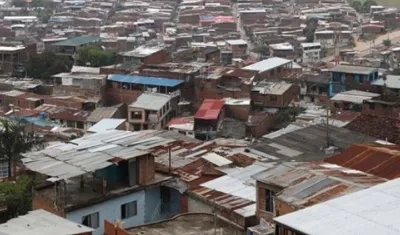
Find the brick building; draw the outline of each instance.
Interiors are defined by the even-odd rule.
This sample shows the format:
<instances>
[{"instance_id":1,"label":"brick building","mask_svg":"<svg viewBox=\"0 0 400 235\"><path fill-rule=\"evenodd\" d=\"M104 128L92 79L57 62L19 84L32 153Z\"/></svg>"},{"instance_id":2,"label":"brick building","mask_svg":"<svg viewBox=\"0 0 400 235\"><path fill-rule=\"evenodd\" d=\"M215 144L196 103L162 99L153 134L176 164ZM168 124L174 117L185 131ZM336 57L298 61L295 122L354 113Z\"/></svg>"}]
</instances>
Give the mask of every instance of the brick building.
<instances>
[{"instance_id":1,"label":"brick building","mask_svg":"<svg viewBox=\"0 0 400 235\"><path fill-rule=\"evenodd\" d=\"M181 93L181 89L184 82L181 80L171 79L159 77L152 77L136 75L130 75L110 74L107 79L107 85L104 98L105 102L109 104L114 104L125 103L129 104L133 102L145 91L153 92L172 95L175 97L179 97Z\"/></svg>"},{"instance_id":2,"label":"brick building","mask_svg":"<svg viewBox=\"0 0 400 235\"><path fill-rule=\"evenodd\" d=\"M128 106L128 115L129 129L135 131L145 130L152 129L164 129L172 116L172 108L171 101L172 97L170 95L157 93L142 93L133 103Z\"/></svg>"},{"instance_id":3,"label":"brick building","mask_svg":"<svg viewBox=\"0 0 400 235\"><path fill-rule=\"evenodd\" d=\"M248 45L247 47L247 42L241 39L237 39L239 40L227 40L226 42L228 49L232 51L233 57L234 58L245 58L247 55Z\"/></svg>"},{"instance_id":4,"label":"brick building","mask_svg":"<svg viewBox=\"0 0 400 235\"><path fill-rule=\"evenodd\" d=\"M311 163L295 163L284 163L253 176L257 181L256 185L257 189L257 215L258 219L262 218L268 221L272 222L274 217L281 216L331 199L337 197L367 188L386 181L386 179L368 174L348 173L344 176L343 172L350 172L348 168L341 167L337 165L320 163L315 162Z\"/></svg>"},{"instance_id":5,"label":"brick building","mask_svg":"<svg viewBox=\"0 0 400 235\"><path fill-rule=\"evenodd\" d=\"M262 107L284 108L289 106L290 103L299 99L300 92L300 88L297 86L289 83L283 82L269 82L263 81L256 84L252 89L251 98L254 104L254 105Z\"/></svg>"},{"instance_id":6,"label":"brick building","mask_svg":"<svg viewBox=\"0 0 400 235\"><path fill-rule=\"evenodd\" d=\"M129 228L169 217L178 213L180 208L180 191L161 185L170 181L169 177L160 176L155 174L155 165L154 156L147 151L143 151L144 147L155 143L154 133L149 136L144 133L133 135L124 131L112 130L90 135L74 140L73 144L62 143L55 148L49 147L41 151L25 153L23 157L30 160L25 162L25 167L33 172L47 175L49 180L45 180L34 186L32 204L33 209L43 209L63 217L71 221L93 228L93 235L99 235L104 234L104 219L115 221L122 220L122 228ZM123 142L132 144L128 148ZM52 179L58 179L55 183Z\"/></svg>"},{"instance_id":7,"label":"brick building","mask_svg":"<svg viewBox=\"0 0 400 235\"><path fill-rule=\"evenodd\" d=\"M164 46L141 46L133 50L118 54L121 58L122 62L126 63L141 64L154 64L165 63L169 60L169 55Z\"/></svg>"},{"instance_id":8,"label":"brick building","mask_svg":"<svg viewBox=\"0 0 400 235\"><path fill-rule=\"evenodd\" d=\"M224 118L224 100L216 100L206 99L196 113L194 117L194 127L195 137L199 139L208 140L215 138L218 130L221 126L222 122Z\"/></svg>"},{"instance_id":9,"label":"brick building","mask_svg":"<svg viewBox=\"0 0 400 235\"><path fill-rule=\"evenodd\" d=\"M11 74L14 70L16 65L22 64L27 62L29 58L28 48L24 46L0 46L0 73L7 74Z\"/></svg>"}]
</instances>

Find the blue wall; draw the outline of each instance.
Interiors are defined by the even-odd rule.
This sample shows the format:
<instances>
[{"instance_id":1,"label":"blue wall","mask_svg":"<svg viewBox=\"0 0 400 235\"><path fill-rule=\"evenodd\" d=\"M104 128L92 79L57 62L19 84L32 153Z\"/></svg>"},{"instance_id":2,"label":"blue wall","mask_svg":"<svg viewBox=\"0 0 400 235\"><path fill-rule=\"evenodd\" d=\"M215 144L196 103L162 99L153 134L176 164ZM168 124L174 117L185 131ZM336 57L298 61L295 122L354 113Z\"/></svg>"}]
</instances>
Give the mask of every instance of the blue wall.
<instances>
[{"instance_id":1,"label":"blue wall","mask_svg":"<svg viewBox=\"0 0 400 235\"><path fill-rule=\"evenodd\" d=\"M144 224L145 220L145 195L144 191L140 191L132 194L112 199L99 204L94 205L74 211L67 213L66 218L71 221L81 224L82 222L82 217L94 213L99 212L99 227L94 230L93 235L102 235L104 231L104 220L108 220L111 222L121 218L121 205L133 201L137 201L137 215L123 220L123 227L126 228L132 227L138 225Z\"/></svg>"},{"instance_id":2,"label":"blue wall","mask_svg":"<svg viewBox=\"0 0 400 235\"><path fill-rule=\"evenodd\" d=\"M160 199L160 188L159 186L157 187L145 190L145 223L149 223L152 222L153 218L152 219L154 211L159 207ZM158 215L154 216L157 217L158 217Z\"/></svg>"},{"instance_id":3,"label":"blue wall","mask_svg":"<svg viewBox=\"0 0 400 235\"><path fill-rule=\"evenodd\" d=\"M176 189L169 188L170 192L170 203L163 202L162 207L169 207L169 210L162 212L161 209L161 194L160 187L154 187L156 188L149 189L145 191L145 201L146 205L145 210L145 222L148 223L168 218L179 213L180 211L180 206L181 194Z\"/></svg>"},{"instance_id":4,"label":"blue wall","mask_svg":"<svg viewBox=\"0 0 400 235\"><path fill-rule=\"evenodd\" d=\"M346 91L347 90L346 83L346 75L350 74L354 77L355 83L366 82L370 83L378 79L379 75L378 70L376 70L368 75L352 74L353 73L336 72L332 72L331 80L329 84L329 96L333 96L340 92ZM336 86L340 87L338 89L334 89L335 85Z\"/></svg>"}]
</instances>

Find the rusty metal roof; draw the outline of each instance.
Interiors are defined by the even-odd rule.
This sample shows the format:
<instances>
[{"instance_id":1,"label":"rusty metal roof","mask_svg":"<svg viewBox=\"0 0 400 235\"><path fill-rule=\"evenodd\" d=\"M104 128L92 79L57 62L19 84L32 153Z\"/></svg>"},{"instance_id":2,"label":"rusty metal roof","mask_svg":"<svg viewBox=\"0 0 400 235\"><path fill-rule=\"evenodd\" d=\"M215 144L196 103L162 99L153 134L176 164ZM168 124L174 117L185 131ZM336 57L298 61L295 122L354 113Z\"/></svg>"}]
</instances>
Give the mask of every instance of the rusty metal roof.
<instances>
[{"instance_id":1,"label":"rusty metal roof","mask_svg":"<svg viewBox=\"0 0 400 235\"><path fill-rule=\"evenodd\" d=\"M345 167L352 169L357 170L371 174L388 179L394 179L400 177L400 145L386 145L364 144L355 144L350 147L341 153L324 160L326 162L339 165Z\"/></svg>"},{"instance_id":2,"label":"rusty metal roof","mask_svg":"<svg viewBox=\"0 0 400 235\"><path fill-rule=\"evenodd\" d=\"M276 167L253 176L257 180L273 187L277 187L281 190L277 195L278 200L284 201L298 208L306 207L346 194L364 189L386 181L386 179L359 171L346 168L333 164L321 162L313 162L311 163L284 163Z\"/></svg>"},{"instance_id":3,"label":"rusty metal roof","mask_svg":"<svg viewBox=\"0 0 400 235\"><path fill-rule=\"evenodd\" d=\"M225 102L223 100L219 100L207 99L203 101L203 103L195 115L195 119L213 120L217 119L223 107Z\"/></svg>"}]
</instances>

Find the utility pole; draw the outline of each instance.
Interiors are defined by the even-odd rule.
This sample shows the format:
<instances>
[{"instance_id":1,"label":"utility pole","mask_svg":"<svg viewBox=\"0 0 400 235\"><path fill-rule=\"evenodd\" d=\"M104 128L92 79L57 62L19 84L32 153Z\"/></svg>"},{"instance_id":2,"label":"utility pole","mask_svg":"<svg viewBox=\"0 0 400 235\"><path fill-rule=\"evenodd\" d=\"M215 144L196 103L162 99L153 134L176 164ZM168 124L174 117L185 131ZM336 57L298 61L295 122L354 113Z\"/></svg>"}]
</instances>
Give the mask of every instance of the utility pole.
<instances>
[{"instance_id":1,"label":"utility pole","mask_svg":"<svg viewBox=\"0 0 400 235\"><path fill-rule=\"evenodd\" d=\"M217 214L216 201L215 192L215 188L213 191L213 199L214 215L214 235L218 234L217 233Z\"/></svg>"},{"instance_id":2,"label":"utility pole","mask_svg":"<svg viewBox=\"0 0 400 235\"><path fill-rule=\"evenodd\" d=\"M168 172L171 173L171 167L172 169L171 162L171 148L169 145L168 149L169 161L169 165Z\"/></svg>"},{"instance_id":3,"label":"utility pole","mask_svg":"<svg viewBox=\"0 0 400 235\"><path fill-rule=\"evenodd\" d=\"M326 100L326 148L329 148L330 147L329 134L329 110L330 106L329 99L329 95L327 95Z\"/></svg>"}]
</instances>

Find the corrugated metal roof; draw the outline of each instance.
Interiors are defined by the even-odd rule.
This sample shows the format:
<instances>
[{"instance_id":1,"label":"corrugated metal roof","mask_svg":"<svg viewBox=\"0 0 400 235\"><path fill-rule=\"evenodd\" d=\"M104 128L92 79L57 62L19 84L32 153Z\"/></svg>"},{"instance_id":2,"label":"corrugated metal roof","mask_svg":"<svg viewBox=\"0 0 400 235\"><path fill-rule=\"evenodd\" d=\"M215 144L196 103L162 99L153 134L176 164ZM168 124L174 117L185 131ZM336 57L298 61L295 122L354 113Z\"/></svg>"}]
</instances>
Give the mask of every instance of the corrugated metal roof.
<instances>
[{"instance_id":1,"label":"corrugated metal roof","mask_svg":"<svg viewBox=\"0 0 400 235\"><path fill-rule=\"evenodd\" d=\"M275 218L275 221L288 227L305 234L322 235L353 234L373 235L377 234L394 235L400 234L400 223L397 222L400 215L400 179L396 179L376 186L353 193L331 200L327 201L299 211Z\"/></svg>"},{"instance_id":2,"label":"corrugated metal roof","mask_svg":"<svg viewBox=\"0 0 400 235\"><path fill-rule=\"evenodd\" d=\"M196 159L190 157L191 153L194 157L205 153L200 151L194 153L188 146L198 145L199 141L171 131L162 131L150 130L138 132L133 132L117 130L111 130L88 135L73 140L68 143L61 143L50 146L43 150L36 152L24 153L22 160L25 166L33 171L39 172L43 174L61 179L66 179L99 170L111 165L114 159L128 159L137 157L152 153L157 156L155 162L162 162L166 167L168 164L168 146L177 146L186 150L184 155L173 154L172 163L172 167L177 167L184 166Z\"/></svg>"},{"instance_id":3,"label":"corrugated metal roof","mask_svg":"<svg viewBox=\"0 0 400 235\"><path fill-rule=\"evenodd\" d=\"M380 94L368 92L359 91L355 90L350 90L352 91L348 91L342 92L337 94L330 99L333 101L340 101L349 102L357 104L362 104L364 100L367 100L375 98L380 96Z\"/></svg>"},{"instance_id":4,"label":"corrugated metal roof","mask_svg":"<svg viewBox=\"0 0 400 235\"><path fill-rule=\"evenodd\" d=\"M98 122L105 118L112 118L118 110L119 106L115 106L111 107L99 107L92 111L92 113L87 117L87 121L90 122Z\"/></svg>"},{"instance_id":5,"label":"corrugated metal roof","mask_svg":"<svg viewBox=\"0 0 400 235\"><path fill-rule=\"evenodd\" d=\"M261 165L256 164L243 168L239 168L235 170L224 176L218 178L214 180L208 181L200 186L211 189L245 199L255 202L256 200L256 195L255 180L252 179L251 176L267 169L267 167Z\"/></svg>"},{"instance_id":6,"label":"corrugated metal roof","mask_svg":"<svg viewBox=\"0 0 400 235\"><path fill-rule=\"evenodd\" d=\"M102 39L99 37L87 35L82 35L84 36L81 36L58 42L57 42L52 45L57 46L78 46L86 44L100 41Z\"/></svg>"},{"instance_id":7,"label":"corrugated metal roof","mask_svg":"<svg viewBox=\"0 0 400 235\"><path fill-rule=\"evenodd\" d=\"M249 70L253 70L261 72L268 71L273 69L287 64L292 63L292 61L283 58L275 57L271 57L273 58L266 59L248 66L247 66L242 69Z\"/></svg>"},{"instance_id":8,"label":"corrugated metal roof","mask_svg":"<svg viewBox=\"0 0 400 235\"><path fill-rule=\"evenodd\" d=\"M324 160L326 162L357 170L382 177L389 179L394 179L400 177L400 145L391 145L355 144L345 150L341 153Z\"/></svg>"},{"instance_id":9,"label":"corrugated metal roof","mask_svg":"<svg viewBox=\"0 0 400 235\"><path fill-rule=\"evenodd\" d=\"M11 235L52 235L56 234L60 235L81 234L92 232L94 229L85 226L80 224L75 223L51 213L41 209L37 210L31 211L28 214L12 219L3 224L0 225L0 234Z\"/></svg>"},{"instance_id":10,"label":"corrugated metal roof","mask_svg":"<svg viewBox=\"0 0 400 235\"><path fill-rule=\"evenodd\" d=\"M145 85L158 86L171 87L175 87L183 83L183 81L182 80L178 80L159 77L151 77L136 75L126 75L114 74L110 74L106 80L127 83L138 84Z\"/></svg>"},{"instance_id":11,"label":"corrugated metal roof","mask_svg":"<svg viewBox=\"0 0 400 235\"><path fill-rule=\"evenodd\" d=\"M280 188L281 191L276 195L277 198L298 208L301 208L316 204L346 194L364 189L386 181L386 179L358 171L331 164L314 162L310 163L285 163L278 166L255 175L252 177L265 184Z\"/></svg>"},{"instance_id":12,"label":"corrugated metal roof","mask_svg":"<svg viewBox=\"0 0 400 235\"><path fill-rule=\"evenodd\" d=\"M223 107L225 102L222 100L205 99L203 102L203 103L196 113L194 117L197 119L212 120L217 119Z\"/></svg>"},{"instance_id":13,"label":"corrugated metal roof","mask_svg":"<svg viewBox=\"0 0 400 235\"><path fill-rule=\"evenodd\" d=\"M164 107L171 99L171 96L165 94L155 93L142 93L134 102L129 105L129 107L134 108L142 109L151 110L157 111Z\"/></svg>"},{"instance_id":14,"label":"corrugated metal roof","mask_svg":"<svg viewBox=\"0 0 400 235\"><path fill-rule=\"evenodd\" d=\"M210 162L219 167L231 164L233 162L215 153L211 152L208 153L202 156L202 158Z\"/></svg>"},{"instance_id":15,"label":"corrugated metal roof","mask_svg":"<svg viewBox=\"0 0 400 235\"><path fill-rule=\"evenodd\" d=\"M387 75L386 78L386 80L381 79L383 78L377 80L373 82L372 81L372 85L380 86L384 86L384 84L387 88L400 89L400 76L392 75Z\"/></svg>"},{"instance_id":16,"label":"corrugated metal roof","mask_svg":"<svg viewBox=\"0 0 400 235\"><path fill-rule=\"evenodd\" d=\"M99 122L94 125L87 130L88 132L92 132L96 133L110 131L108 130L113 130L117 128L127 120L125 119L114 119L110 118L112 119L103 119Z\"/></svg>"},{"instance_id":17,"label":"corrugated metal roof","mask_svg":"<svg viewBox=\"0 0 400 235\"><path fill-rule=\"evenodd\" d=\"M329 70L332 72L340 72L344 73L357 74L368 75L374 72L378 72L378 68L368 67L355 66L347 65L339 65Z\"/></svg>"}]
</instances>

